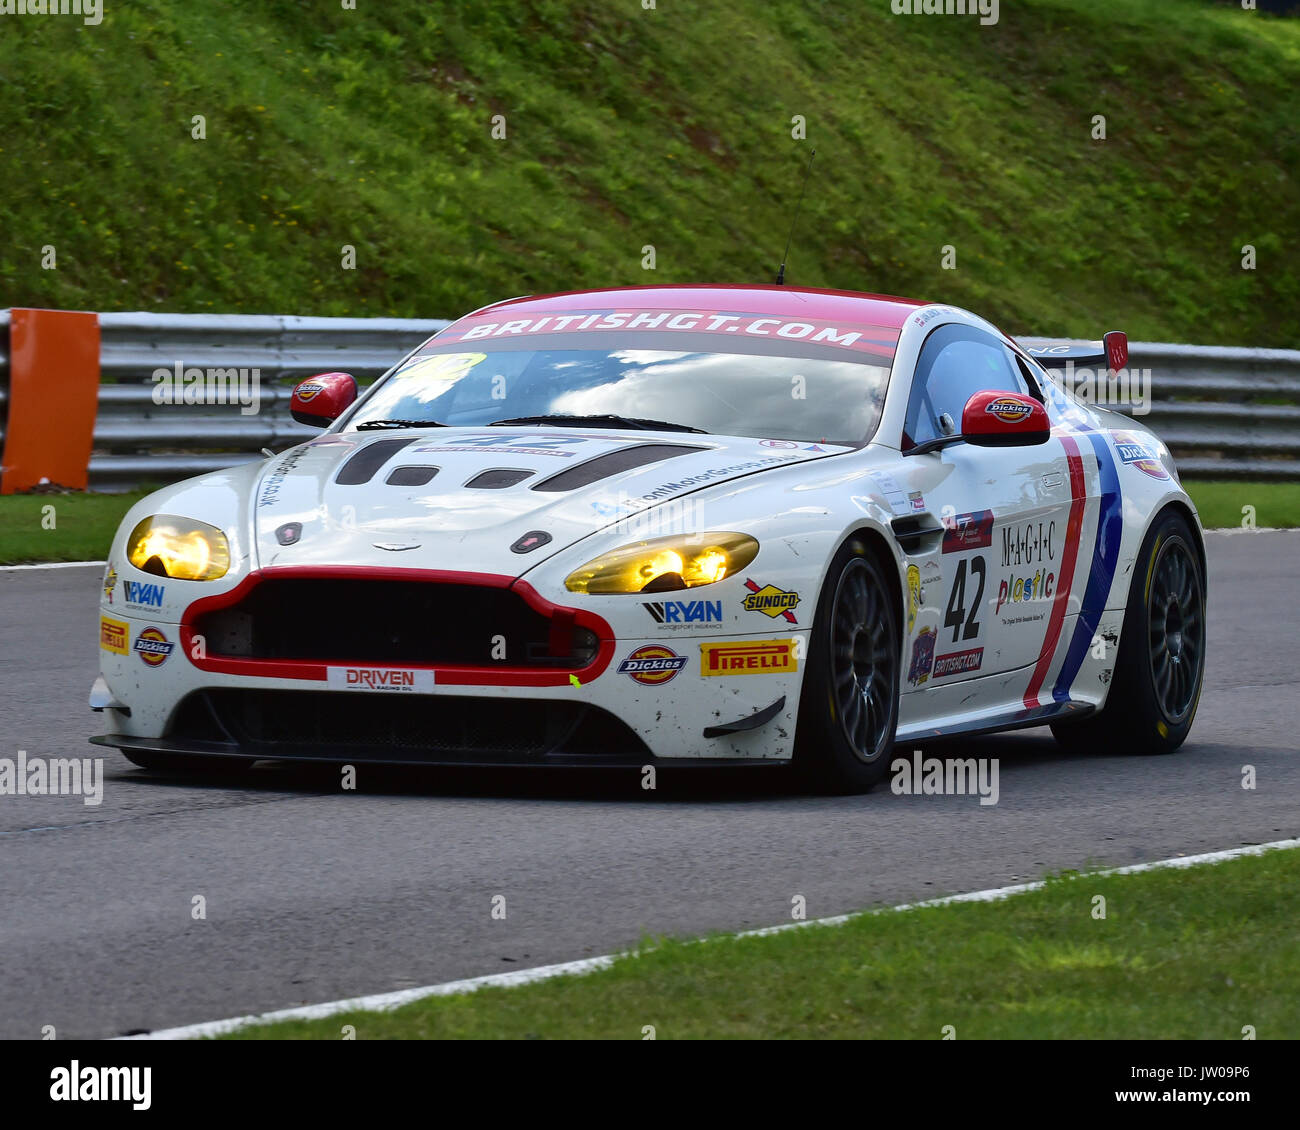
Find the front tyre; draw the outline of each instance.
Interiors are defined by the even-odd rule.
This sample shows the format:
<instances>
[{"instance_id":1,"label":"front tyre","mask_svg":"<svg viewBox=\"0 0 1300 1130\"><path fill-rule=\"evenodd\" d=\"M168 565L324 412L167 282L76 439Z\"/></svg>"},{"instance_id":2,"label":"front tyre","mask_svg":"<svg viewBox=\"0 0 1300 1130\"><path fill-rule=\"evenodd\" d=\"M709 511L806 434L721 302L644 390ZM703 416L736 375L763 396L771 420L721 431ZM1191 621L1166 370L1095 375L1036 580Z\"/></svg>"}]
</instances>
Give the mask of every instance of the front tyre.
<instances>
[{"instance_id":1,"label":"front tyre","mask_svg":"<svg viewBox=\"0 0 1300 1130\"><path fill-rule=\"evenodd\" d=\"M1171 753L1181 745L1193 724L1203 681L1206 647L1205 585L1199 552L1189 523L1178 511L1169 510L1159 518L1145 538L1135 566L1111 688L1103 711L1081 722L1053 724L1052 733L1063 746L1075 752Z\"/></svg>"},{"instance_id":2,"label":"front tyre","mask_svg":"<svg viewBox=\"0 0 1300 1130\"><path fill-rule=\"evenodd\" d=\"M799 714L794 759L805 781L818 790L839 793L866 792L887 775L897 725L900 658L900 640L898 604L880 556L856 539L845 545L834 558L819 599L811 632Z\"/></svg>"}]
</instances>

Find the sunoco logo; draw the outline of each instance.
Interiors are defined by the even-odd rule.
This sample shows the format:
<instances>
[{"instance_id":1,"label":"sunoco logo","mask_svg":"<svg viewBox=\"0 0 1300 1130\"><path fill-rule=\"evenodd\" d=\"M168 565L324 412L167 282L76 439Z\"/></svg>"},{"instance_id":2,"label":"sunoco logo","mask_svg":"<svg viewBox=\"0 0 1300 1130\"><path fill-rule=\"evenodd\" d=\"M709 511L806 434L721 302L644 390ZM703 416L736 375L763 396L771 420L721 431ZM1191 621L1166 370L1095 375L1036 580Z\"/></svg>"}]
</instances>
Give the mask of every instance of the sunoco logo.
<instances>
[{"instance_id":1,"label":"sunoco logo","mask_svg":"<svg viewBox=\"0 0 1300 1130\"><path fill-rule=\"evenodd\" d=\"M154 627L148 627L140 632L134 643L134 649L140 656L143 662L152 667L156 667L162 664L172 652L174 644L167 640L162 631Z\"/></svg>"},{"instance_id":2,"label":"sunoco logo","mask_svg":"<svg viewBox=\"0 0 1300 1130\"><path fill-rule=\"evenodd\" d=\"M782 590L769 584L761 587L751 580L747 579L744 584L750 591L743 601L744 610L760 612L772 619L782 615L790 624L798 624L793 612L801 600L796 592Z\"/></svg>"},{"instance_id":3,"label":"sunoco logo","mask_svg":"<svg viewBox=\"0 0 1300 1130\"><path fill-rule=\"evenodd\" d=\"M671 681L687 662L686 658L661 645L647 645L634 650L619 666L617 670L644 685L658 685Z\"/></svg>"}]
</instances>

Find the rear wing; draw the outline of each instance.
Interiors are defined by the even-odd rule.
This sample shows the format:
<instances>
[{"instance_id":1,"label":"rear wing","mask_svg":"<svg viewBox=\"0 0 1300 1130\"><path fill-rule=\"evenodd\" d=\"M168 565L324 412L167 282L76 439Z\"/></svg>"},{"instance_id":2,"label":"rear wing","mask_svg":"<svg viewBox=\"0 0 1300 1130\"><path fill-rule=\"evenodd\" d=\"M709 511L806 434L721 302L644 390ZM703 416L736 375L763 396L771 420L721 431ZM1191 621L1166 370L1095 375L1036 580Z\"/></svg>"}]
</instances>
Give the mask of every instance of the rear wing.
<instances>
[{"instance_id":1,"label":"rear wing","mask_svg":"<svg viewBox=\"0 0 1300 1130\"><path fill-rule=\"evenodd\" d=\"M1024 347L1028 354L1045 367L1055 367L1071 364L1075 367L1105 365L1109 371L1114 372L1126 368L1128 361L1128 344L1126 334L1121 331L1108 331L1100 342Z\"/></svg>"}]
</instances>

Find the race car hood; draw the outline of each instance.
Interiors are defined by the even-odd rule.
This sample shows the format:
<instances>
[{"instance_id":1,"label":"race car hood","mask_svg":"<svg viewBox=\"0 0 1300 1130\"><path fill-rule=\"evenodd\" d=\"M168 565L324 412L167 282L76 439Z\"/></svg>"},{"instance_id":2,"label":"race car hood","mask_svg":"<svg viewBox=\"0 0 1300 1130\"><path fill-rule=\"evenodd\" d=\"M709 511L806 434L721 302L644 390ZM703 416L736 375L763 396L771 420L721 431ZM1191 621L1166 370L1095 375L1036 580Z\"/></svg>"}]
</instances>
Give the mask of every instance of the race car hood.
<instances>
[{"instance_id":1,"label":"race car hood","mask_svg":"<svg viewBox=\"0 0 1300 1130\"><path fill-rule=\"evenodd\" d=\"M336 564L473 571L518 576L553 554L623 517L740 477L848 451L849 447L674 432L579 430L566 428L490 429L448 428L329 434L284 453L271 462L256 483L252 506L256 560L261 567Z\"/></svg>"}]
</instances>

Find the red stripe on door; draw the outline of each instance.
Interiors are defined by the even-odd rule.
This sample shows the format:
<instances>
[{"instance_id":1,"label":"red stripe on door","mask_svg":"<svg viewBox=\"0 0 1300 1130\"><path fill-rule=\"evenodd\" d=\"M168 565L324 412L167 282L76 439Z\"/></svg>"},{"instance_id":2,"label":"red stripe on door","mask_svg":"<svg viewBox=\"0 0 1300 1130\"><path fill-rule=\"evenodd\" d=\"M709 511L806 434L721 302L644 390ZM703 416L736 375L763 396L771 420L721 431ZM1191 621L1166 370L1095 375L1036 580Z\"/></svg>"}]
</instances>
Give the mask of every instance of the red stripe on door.
<instances>
[{"instance_id":1,"label":"red stripe on door","mask_svg":"<svg viewBox=\"0 0 1300 1130\"><path fill-rule=\"evenodd\" d=\"M1070 478L1071 504L1060 576L1043 644L1024 698L1024 705L1031 710L1039 705L1039 694L1059 643L1075 569L1086 501L1085 484L1083 464L1076 441L1068 436L1061 436L1060 440L1066 453Z\"/></svg>"}]
</instances>

